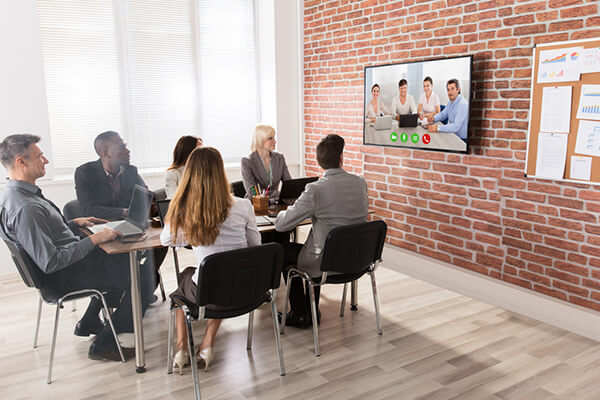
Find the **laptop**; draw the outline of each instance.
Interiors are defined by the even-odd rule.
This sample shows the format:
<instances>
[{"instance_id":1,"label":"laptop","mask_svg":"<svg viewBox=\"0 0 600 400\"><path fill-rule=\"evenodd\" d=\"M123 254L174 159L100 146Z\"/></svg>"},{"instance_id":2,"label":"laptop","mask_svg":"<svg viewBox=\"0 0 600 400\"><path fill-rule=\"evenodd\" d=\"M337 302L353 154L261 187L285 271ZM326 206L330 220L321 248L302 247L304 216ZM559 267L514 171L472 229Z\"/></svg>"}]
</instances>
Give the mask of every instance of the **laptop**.
<instances>
[{"instance_id":1,"label":"laptop","mask_svg":"<svg viewBox=\"0 0 600 400\"><path fill-rule=\"evenodd\" d=\"M149 214L153 196L152 192L139 185L135 185L129 207L129 214L125 220L114 221L104 224L95 225L87 228L92 232L96 233L101 231L106 228L112 229L121 233L121 240L134 237L141 236L145 231L148 225Z\"/></svg>"},{"instance_id":2,"label":"laptop","mask_svg":"<svg viewBox=\"0 0 600 400\"><path fill-rule=\"evenodd\" d=\"M418 114L409 114L407 115L400 115L399 118L399 127L416 127L418 124Z\"/></svg>"},{"instance_id":3,"label":"laptop","mask_svg":"<svg viewBox=\"0 0 600 400\"><path fill-rule=\"evenodd\" d=\"M391 116L382 116L380 117L376 117L375 129L378 130L391 130L392 128L392 123L393 117Z\"/></svg>"},{"instance_id":4,"label":"laptop","mask_svg":"<svg viewBox=\"0 0 600 400\"><path fill-rule=\"evenodd\" d=\"M303 191L306 185L307 184L318 180L318 177L303 177L305 178L300 178L288 180L284 180L282 183L282 187L279 198L279 204L284 204L289 205L293 204Z\"/></svg>"},{"instance_id":5,"label":"laptop","mask_svg":"<svg viewBox=\"0 0 600 400\"><path fill-rule=\"evenodd\" d=\"M169 207L171 199L167 199L165 200L159 200L155 203L157 203L159 218L160 218L161 226L165 226L165 220Z\"/></svg>"}]
</instances>

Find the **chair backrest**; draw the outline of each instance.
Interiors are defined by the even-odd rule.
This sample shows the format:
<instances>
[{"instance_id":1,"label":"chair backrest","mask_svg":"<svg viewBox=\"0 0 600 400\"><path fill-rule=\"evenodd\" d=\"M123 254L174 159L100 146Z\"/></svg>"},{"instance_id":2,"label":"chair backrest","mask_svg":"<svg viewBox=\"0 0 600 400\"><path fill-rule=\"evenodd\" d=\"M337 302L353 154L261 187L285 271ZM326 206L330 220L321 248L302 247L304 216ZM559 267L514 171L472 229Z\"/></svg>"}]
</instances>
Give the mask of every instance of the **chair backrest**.
<instances>
[{"instance_id":1,"label":"chair backrest","mask_svg":"<svg viewBox=\"0 0 600 400\"><path fill-rule=\"evenodd\" d=\"M0 236L7 246L11 254L14 263L25 284L29 287L33 287L38 288L42 287L42 278L43 272L40 270L20 244L12 240L7 233L4 226L0 222Z\"/></svg>"},{"instance_id":2,"label":"chair backrest","mask_svg":"<svg viewBox=\"0 0 600 400\"><path fill-rule=\"evenodd\" d=\"M83 210L83 208L80 203L79 200L75 199L76 200L72 200L65 204L63 208L63 214L66 220L71 220L75 218L83 217L85 216Z\"/></svg>"},{"instance_id":3,"label":"chair backrest","mask_svg":"<svg viewBox=\"0 0 600 400\"><path fill-rule=\"evenodd\" d=\"M280 279L283 263L283 247L277 243L268 244L212 254L204 259L199 268L197 306L204 306L208 304L231 308L240 308L256 302L269 290L278 288L280 284Z\"/></svg>"},{"instance_id":4,"label":"chair backrest","mask_svg":"<svg viewBox=\"0 0 600 400\"><path fill-rule=\"evenodd\" d=\"M231 190L234 196L237 197L244 198L246 194L246 191L243 184L243 181L236 181L231 183Z\"/></svg>"},{"instance_id":5,"label":"chair backrest","mask_svg":"<svg viewBox=\"0 0 600 400\"><path fill-rule=\"evenodd\" d=\"M338 227L330 231L325 242L320 269L325 272L331 272L355 274L366 270L371 264L381 259L382 252L387 230L387 224L383 221L378 220L369 222Z\"/></svg>"}]
</instances>

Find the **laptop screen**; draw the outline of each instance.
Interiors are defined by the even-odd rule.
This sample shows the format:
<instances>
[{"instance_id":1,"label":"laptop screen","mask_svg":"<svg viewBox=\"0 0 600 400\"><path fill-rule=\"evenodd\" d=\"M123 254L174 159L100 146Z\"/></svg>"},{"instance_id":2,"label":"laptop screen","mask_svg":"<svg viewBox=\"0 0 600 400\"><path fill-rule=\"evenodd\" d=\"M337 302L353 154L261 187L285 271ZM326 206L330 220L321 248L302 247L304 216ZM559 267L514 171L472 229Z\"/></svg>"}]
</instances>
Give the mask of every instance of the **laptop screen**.
<instances>
[{"instance_id":1,"label":"laptop screen","mask_svg":"<svg viewBox=\"0 0 600 400\"><path fill-rule=\"evenodd\" d=\"M133 223L141 229L146 229L148 222L153 193L139 185L135 185L130 204L127 220Z\"/></svg>"},{"instance_id":2,"label":"laptop screen","mask_svg":"<svg viewBox=\"0 0 600 400\"><path fill-rule=\"evenodd\" d=\"M307 184L318 180L318 177L306 177L302 178L287 180L283 180L282 187L279 198L281 200L294 199L298 198L303 191L306 185Z\"/></svg>"},{"instance_id":3,"label":"laptop screen","mask_svg":"<svg viewBox=\"0 0 600 400\"><path fill-rule=\"evenodd\" d=\"M160 200L155 203L157 203L159 216L162 226L166 225L165 224L165 218L167 214L170 203L170 200L166 199L168 200Z\"/></svg>"}]
</instances>

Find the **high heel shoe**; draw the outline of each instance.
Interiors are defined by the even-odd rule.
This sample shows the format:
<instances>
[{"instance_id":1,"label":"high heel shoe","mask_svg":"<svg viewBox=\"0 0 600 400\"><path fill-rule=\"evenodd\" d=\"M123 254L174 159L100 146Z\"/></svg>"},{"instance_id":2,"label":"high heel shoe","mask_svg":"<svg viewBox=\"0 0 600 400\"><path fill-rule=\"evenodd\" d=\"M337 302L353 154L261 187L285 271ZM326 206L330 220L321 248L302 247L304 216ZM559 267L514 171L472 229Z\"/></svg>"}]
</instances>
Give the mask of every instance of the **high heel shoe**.
<instances>
[{"instance_id":1,"label":"high heel shoe","mask_svg":"<svg viewBox=\"0 0 600 400\"><path fill-rule=\"evenodd\" d=\"M187 351L186 351L182 349L175 354L173 361L173 368L177 368L178 366L180 375L182 375L182 370L184 366L188 364L189 360L189 356Z\"/></svg>"},{"instance_id":2,"label":"high heel shoe","mask_svg":"<svg viewBox=\"0 0 600 400\"><path fill-rule=\"evenodd\" d=\"M202 360L203 362L204 360L205 368L205 372L207 372L209 365L212 361L214 358L213 346L208 347L201 350L197 353L198 362Z\"/></svg>"}]
</instances>

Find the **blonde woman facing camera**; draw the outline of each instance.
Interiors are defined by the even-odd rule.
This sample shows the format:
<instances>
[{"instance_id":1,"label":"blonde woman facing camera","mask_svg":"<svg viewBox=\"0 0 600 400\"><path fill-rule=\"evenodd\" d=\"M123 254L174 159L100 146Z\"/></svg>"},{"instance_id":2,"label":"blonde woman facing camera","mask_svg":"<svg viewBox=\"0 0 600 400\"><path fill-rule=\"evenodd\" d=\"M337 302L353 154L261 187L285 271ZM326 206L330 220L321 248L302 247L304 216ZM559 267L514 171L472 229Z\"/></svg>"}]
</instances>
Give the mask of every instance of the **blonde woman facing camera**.
<instances>
[{"instance_id":1,"label":"blonde woman facing camera","mask_svg":"<svg viewBox=\"0 0 600 400\"><path fill-rule=\"evenodd\" d=\"M257 229L253 208L249 200L234 198L230 193L230 187L226 177L222 157L216 149L208 147L199 147L192 152L188 158L182 179L170 204L165 226L161 234L161 243L165 246L177 246L192 245L199 266L205 257L213 253L260 245L260 235ZM204 337L197 352L198 361L203 362L206 370L214 357L213 346L221 320L208 318ZM190 355L187 347L185 317L179 308L176 312L177 339L174 367L179 367L180 373L184 365L188 363ZM189 267L181 273L179 286L171 297L183 297L196 304L198 273L195 267Z\"/></svg>"},{"instance_id":2,"label":"blonde woman facing camera","mask_svg":"<svg viewBox=\"0 0 600 400\"><path fill-rule=\"evenodd\" d=\"M276 146L275 134L275 130L272 126L264 124L259 124L255 128L251 144L252 153L247 157L242 158L241 163L241 169L244 187L246 191L246 198L252 197L251 187L256 187L266 191L272 203L278 200L279 194L278 188L280 181L292 179L287 166L283 154L274 151Z\"/></svg>"}]
</instances>

